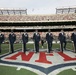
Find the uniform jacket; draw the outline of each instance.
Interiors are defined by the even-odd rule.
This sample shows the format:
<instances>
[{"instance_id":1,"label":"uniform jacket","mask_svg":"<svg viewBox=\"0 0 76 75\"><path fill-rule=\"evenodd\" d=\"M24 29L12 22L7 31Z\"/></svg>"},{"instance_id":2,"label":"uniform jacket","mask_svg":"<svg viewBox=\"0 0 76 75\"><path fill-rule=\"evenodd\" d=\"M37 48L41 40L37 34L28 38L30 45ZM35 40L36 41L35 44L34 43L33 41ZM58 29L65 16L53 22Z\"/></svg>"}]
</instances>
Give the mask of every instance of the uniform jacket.
<instances>
[{"instance_id":1,"label":"uniform jacket","mask_svg":"<svg viewBox=\"0 0 76 75\"><path fill-rule=\"evenodd\" d=\"M72 41L76 42L76 34L72 33L71 38Z\"/></svg>"},{"instance_id":2,"label":"uniform jacket","mask_svg":"<svg viewBox=\"0 0 76 75\"><path fill-rule=\"evenodd\" d=\"M46 35L46 41L48 42L52 42L53 41L53 37L52 33L49 34L48 32Z\"/></svg>"},{"instance_id":3,"label":"uniform jacket","mask_svg":"<svg viewBox=\"0 0 76 75\"><path fill-rule=\"evenodd\" d=\"M27 43L28 41L28 34L26 33L24 34L22 34L22 39L23 43Z\"/></svg>"},{"instance_id":4,"label":"uniform jacket","mask_svg":"<svg viewBox=\"0 0 76 75\"><path fill-rule=\"evenodd\" d=\"M62 42L66 41L66 38L65 33L61 34L63 33L59 33L58 40L59 38L60 42Z\"/></svg>"},{"instance_id":5,"label":"uniform jacket","mask_svg":"<svg viewBox=\"0 0 76 75\"><path fill-rule=\"evenodd\" d=\"M9 40L12 45L16 40L16 36L13 32L13 34L9 34Z\"/></svg>"},{"instance_id":6,"label":"uniform jacket","mask_svg":"<svg viewBox=\"0 0 76 75\"><path fill-rule=\"evenodd\" d=\"M0 43L1 45L4 40L4 35L2 33L0 36Z\"/></svg>"},{"instance_id":7,"label":"uniform jacket","mask_svg":"<svg viewBox=\"0 0 76 75\"><path fill-rule=\"evenodd\" d=\"M39 42L40 40L40 34L38 32L37 34L35 33L34 32L33 39L35 42Z\"/></svg>"}]
</instances>

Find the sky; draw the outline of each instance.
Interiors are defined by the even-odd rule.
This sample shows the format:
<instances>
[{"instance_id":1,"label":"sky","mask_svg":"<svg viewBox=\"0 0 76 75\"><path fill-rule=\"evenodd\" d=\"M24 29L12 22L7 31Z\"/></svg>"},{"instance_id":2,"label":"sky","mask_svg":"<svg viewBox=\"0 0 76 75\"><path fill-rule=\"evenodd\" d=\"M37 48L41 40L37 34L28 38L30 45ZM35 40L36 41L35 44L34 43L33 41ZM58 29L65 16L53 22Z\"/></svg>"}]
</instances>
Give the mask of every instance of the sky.
<instances>
[{"instance_id":1,"label":"sky","mask_svg":"<svg viewBox=\"0 0 76 75\"><path fill-rule=\"evenodd\" d=\"M56 12L56 8L67 7L76 7L76 0L0 0L0 8L6 8L4 9L9 8L20 9L18 8L23 9L27 9L27 14L55 14Z\"/></svg>"}]
</instances>

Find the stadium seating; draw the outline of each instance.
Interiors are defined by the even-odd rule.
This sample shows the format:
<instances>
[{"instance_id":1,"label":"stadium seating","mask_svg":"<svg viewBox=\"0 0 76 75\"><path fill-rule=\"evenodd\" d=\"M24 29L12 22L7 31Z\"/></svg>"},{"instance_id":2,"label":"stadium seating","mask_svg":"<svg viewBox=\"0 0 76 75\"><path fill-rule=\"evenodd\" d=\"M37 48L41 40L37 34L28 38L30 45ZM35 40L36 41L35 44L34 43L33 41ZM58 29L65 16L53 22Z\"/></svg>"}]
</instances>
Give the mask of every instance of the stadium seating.
<instances>
[{"instance_id":1,"label":"stadium seating","mask_svg":"<svg viewBox=\"0 0 76 75\"><path fill-rule=\"evenodd\" d=\"M73 20L75 21L76 19L76 13L71 13L69 14L62 14L48 15L0 15L0 21L30 21L28 22L33 21L63 21L70 20L68 21Z\"/></svg>"},{"instance_id":2,"label":"stadium seating","mask_svg":"<svg viewBox=\"0 0 76 75\"><path fill-rule=\"evenodd\" d=\"M3 21L4 23L7 22L14 22L12 23L19 22L56 22L65 21L63 22L70 21L76 21L76 13L72 13L66 14L68 13L64 14L57 14L49 15L51 14L47 15L32 15L20 14L22 15L18 14L6 14L8 15L4 14L0 14L0 20L1 24ZM44 26L43 25L41 26L36 26L38 25L34 26L36 25L32 26L34 25L30 26L25 25L27 26L12 26L14 25L10 26L4 26L0 25L0 29L5 29L3 30L8 29L12 29L12 28L16 30L19 29L26 29L24 28L29 29L33 29L33 30L37 28L40 29L50 29L48 28L52 29L56 29L61 28L59 29L64 28L68 28L66 29L73 28L71 29L76 28L76 25L63 25L57 26L59 25L52 26L54 25L49 26L51 25L47 26L48 25ZM17 36L17 43L20 39L21 40L22 35L21 37L22 33L22 32L15 32L15 33ZM3 33L5 36L8 41L8 36L10 32L3 32ZM54 39L57 39L59 32L53 32L54 37L57 37ZM46 33L44 32L40 32L41 37L45 37L47 32ZM32 38L33 36L33 32L29 32L28 35L29 33L29 38ZM67 36L69 36L70 38L72 31L70 32L71 31L67 32L66 31Z\"/></svg>"}]
</instances>

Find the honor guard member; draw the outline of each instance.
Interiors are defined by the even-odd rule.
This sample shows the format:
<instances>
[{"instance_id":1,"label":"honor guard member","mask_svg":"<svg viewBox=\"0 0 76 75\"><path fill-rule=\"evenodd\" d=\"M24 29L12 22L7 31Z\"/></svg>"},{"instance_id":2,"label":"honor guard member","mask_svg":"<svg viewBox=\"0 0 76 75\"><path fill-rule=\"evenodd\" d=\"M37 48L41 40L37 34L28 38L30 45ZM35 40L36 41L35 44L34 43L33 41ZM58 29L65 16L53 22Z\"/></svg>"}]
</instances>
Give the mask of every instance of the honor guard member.
<instances>
[{"instance_id":1,"label":"honor guard member","mask_svg":"<svg viewBox=\"0 0 76 75\"><path fill-rule=\"evenodd\" d=\"M47 34L46 35L46 39L48 46L48 52L49 54L51 50L52 52L52 47L53 35L51 32L51 30L49 29Z\"/></svg>"},{"instance_id":2,"label":"honor guard member","mask_svg":"<svg viewBox=\"0 0 76 75\"><path fill-rule=\"evenodd\" d=\"M16 40L16 36L13 31L12 29L11 32L9 35L9 41L12 54L14 52L14 48L13 45Z\"/></svg>"},{"instance_id":3,"label":"honor guard member","mask_svg":"<svg viewBox=\"0 0 76 75\"><path fill-rule=\"evenodd\" d=\"M28 35L25 29L24 32L22 35L23 46L24 54L26 51L26 44L28 41Z\"/></svg>"},{"instance_id":4,"label":"honor guard member","mask_svg":"<svg viewBox=\"0 0 76 75\"><path fill-rule=\"evenodd\" d=\"M76 29L74 29L74 31L71 36L71 40L73 41L74 45L74 51L76 54Z\"/></svg>"},{"instance_id":5,"label":"honor guard member","mask_svg":"<svg viewBox=\"0 0 76 75\"><path fill-rule=\"evenodd\" d=\"M36 31L33 35L33 40L34 40L36 53L39 52L39 47L40 35L38 32L38 30L36 30Z\"/></svg>"},{"instance_id":6,"label":"honor guard member","mask_svg":"<svg viewBox=\"0 0 76 75\"><path fill-rule=\"evenodd\" d=\"M59 34L58 38L60 42L60 47L63 54L63 47L66 51L66 35L62 29L61 32Z\"/></svg>"},{"instance_id":7,"label":"honor guard member","mask_svg":"<svg viewBox=\"0 0 76 75\"><path fill-rule=\"evenodd\" d=\"M0 30L0 54L1 52L1 44L2 44L4 40L4 36L1 32Z\"/></svg>"}]
</instances>

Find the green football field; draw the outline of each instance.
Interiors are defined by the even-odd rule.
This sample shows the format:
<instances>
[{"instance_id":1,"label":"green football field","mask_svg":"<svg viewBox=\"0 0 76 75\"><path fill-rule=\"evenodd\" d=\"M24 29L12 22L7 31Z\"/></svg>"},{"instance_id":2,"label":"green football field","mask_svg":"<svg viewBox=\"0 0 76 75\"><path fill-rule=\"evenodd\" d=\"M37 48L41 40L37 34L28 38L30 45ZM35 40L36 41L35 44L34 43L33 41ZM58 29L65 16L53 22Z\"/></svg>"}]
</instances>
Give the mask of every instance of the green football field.
<instances>
[{"instance_id":1,"label":"green football field","mask_svg":"<svg viewBox=\"0 0 76 75\"><path fill-rule=\"evenodd\" d=\"M15 69L18 69L15 67L1 66L0 64L0 73L3 75L37 75L37 74L28 70L24 69L20 69L19 71ZM76 75L76 71L75 73L72 69L67 69L69 70L65 70L59 73L58 75L72 75ZM2 46L2 53L1 51L0 55L10 52L9 48L9 44L2 44L1 48ZM22 49L22 44L14 44L14 50L17 50ZM66 48L72 50L73 50L73 44L71 43L67 43L67 44ZM60 48L60 44L53 44L53 49L57 49L58 48L59 49ZM27 48L32 49L34 49L34 45L32 44L27 44ZM45 42L44 47L44 49L47 49L47 44ZM42 47L40 43L40 45L40 50ZM68 73L69 73L70 74L68 74Z\"/></svg>"},{"instance_id":2,"label":"green football field","mask_svg":"<svg viewBox=\"0 0 76 75\"><path fill-rule=\"evenodd\" d=\"M0 71L1 75L37 75L37 74L28 70L22 68L19 70L17 70L17 67L13 67L5 66L0 65ZM76 71L73 71L72 69L69 69L65 70L57 74L58 75L76 75Z\"/></svg>"},{"instance_id":3,"label":"green football field","mask_svg":"<svg viewBox=\"0 0 76 75\"><path fill-rule=\"evenodd\" d=\"M63 71L56 75L76 75L76 71L73 71L72 69L68 69Z\"/></svg>"},{"instance_id":4,"label":"green football field","mask_svg":"<svg viewBox=\"0 0 76 75\"><path fill-rule=\"evenodd\" d=\"M0 55L10 52L9 45L10 44L3 44L1 45L2 49L2 53L1 51ZM22 44L14 44L14 50L17 50L22 49ZM73 44L71 43L67 43L66 48L67 49L73 50ZM27 44L27 49L34 49L34 44ZM53 49L57 49L58 48L59 49L60 48L60 44L53 44ZM45 42L44 47L43 49L47 49L47 44ZM40 50L42 47L40 43L40 45Z\"/></svg>"},{"instance_id":5,"label":"green football field","mask_svg":"<svg viewBox=\"0 0 76 75\"><path fill-rule=\"evenodd\" d=\"M0 75L37 75L37 74L28 70L22 68L19 70L17 70L17 67L12 67L4 66L0 65Z\"/></svg>"}]
</instances>

